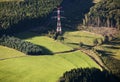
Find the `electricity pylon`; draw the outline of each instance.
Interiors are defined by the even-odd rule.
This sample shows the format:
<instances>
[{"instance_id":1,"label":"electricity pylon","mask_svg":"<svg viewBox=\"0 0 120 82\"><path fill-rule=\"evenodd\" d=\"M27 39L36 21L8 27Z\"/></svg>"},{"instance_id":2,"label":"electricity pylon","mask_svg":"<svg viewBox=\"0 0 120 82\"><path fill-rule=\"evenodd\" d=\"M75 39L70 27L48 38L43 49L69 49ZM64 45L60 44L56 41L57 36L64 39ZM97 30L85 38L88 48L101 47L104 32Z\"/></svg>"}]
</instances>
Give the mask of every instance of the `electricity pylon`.
<instances>
[{"instance_id":1,"label":"electricity pylon","mask_svg":"<svg viewBox=\"0 0 120 82\"><path fill-rule=\"evenodd\" d=\"M55 12L57 12L57 16L52 17L55 18L57 18L57 25L56 32L61 34L62 32L62 31L61 18L66 18L61 16L61 12L64 12L62 11L61 10L62 7L57 7L57 11Z\"/></svg>"}]
</instances>

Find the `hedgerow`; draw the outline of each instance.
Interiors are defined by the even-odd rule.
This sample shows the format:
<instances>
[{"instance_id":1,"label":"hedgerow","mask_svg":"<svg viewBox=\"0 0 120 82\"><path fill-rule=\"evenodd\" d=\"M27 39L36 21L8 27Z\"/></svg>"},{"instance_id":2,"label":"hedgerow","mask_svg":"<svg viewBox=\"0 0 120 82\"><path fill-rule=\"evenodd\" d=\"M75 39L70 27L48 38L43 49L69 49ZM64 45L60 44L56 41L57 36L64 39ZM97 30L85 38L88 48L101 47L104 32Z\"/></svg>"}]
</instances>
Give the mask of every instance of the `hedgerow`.
<instances>
[{"instance_id":1,"label":"hedgerow","mask_svg":"<svg viewBox=\"0 0 120 82\"><path fill-rule=\"evenodd\" d=\"M24 41L18 38L11 36L13 37L11 37L7 35L3 35L0 39L0 45L12 48L22 52L28 55L39 55L44 54L42 48L39 46L26 41Z\"/></svg>"}]
</instances>

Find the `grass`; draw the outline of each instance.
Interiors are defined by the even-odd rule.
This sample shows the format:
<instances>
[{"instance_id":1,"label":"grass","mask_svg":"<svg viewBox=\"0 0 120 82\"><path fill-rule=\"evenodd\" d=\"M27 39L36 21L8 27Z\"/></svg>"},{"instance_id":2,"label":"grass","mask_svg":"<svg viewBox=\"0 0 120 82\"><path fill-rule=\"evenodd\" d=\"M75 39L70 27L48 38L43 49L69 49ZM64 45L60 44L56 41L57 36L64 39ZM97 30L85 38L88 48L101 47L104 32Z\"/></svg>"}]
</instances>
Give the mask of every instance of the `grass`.
<instances>
[{"instance_id":1,"label":"grass","mask_svg":"<svg viewBox=\"0 0 120 82\"><path fill-rule=\"evenodd\" d=\"M7 47L1 46L0 47L0 59L9 58L22 56L24 56L26 55L18 51Z\"/></svg>"},{"instance_id":2,"label":"grass","mask_svg":"<svg viewBox=\"0 0 120 82\"><path fill-rule=\"evenodd\" d=\"M81 51L76 51L76 52L60 54L58 54L51 56L31 56L19 58L9 59L2 61L0 61L0 82L56 82L61 75L66 71L68 71L74 68L83 67L93 67L100 68L97 64L86 55L85 54L80 52Z\"/></svg>"},{"instance_id":3,"label":"grass","mask_svg":"<svg viewBox=\"0 0 120 82\"><path fill-rule=\"evenodd\" d=\"M1 56L2 58L9 57L12 59L0 60L0 82L38 82L56 82L60 76L62 76L63 73L70 70L74 68L80 68L80 67L84 68L89 67L89 68L94 67L101 69L92 59L85 54L79 51L78 51L67 53L56 54L51 56L46 55L42 56L29 56L17 58L12 58L10 57L25 55L13 49L5 48L7 47L1 47L0 50L0 56L2 52L3 54L7 55L4 57L4 55ZM30 32L18 34L17 37L21 38L24 40L43 46L53 52L59 52L68 51L73 49L72 46L70 46L66 45L66 43L78 43L81 41L82 41L86 44L88 44L92 45L92 40L98 37L99 39L101 36L100 37L90 33L77 31L75 32L68 32L64 35L66 39L65 40L65 44L64 44L54 40L45 36L42 36L35 33ZM89 39L89 42L85 41ZM78 46L77 44L75 47ZM3 48L3 50L1 49ZM4 54L3 52L4 50ZM91 38L88 38L89 37Z\"/></svg>"},{"instance_id":4,"label":"grass","mask_svg":"<svg viewBox=\"0 0 120 82\"><path fill-rule=\"evenodd\" d=\"M105 49L103 50L107 52L105 53L110 52L111 54L110 55L120 60L120 45L114 46L115 47L108 45L103 45L102 47Z\"/></svg>"},{"instance_id":5,"label":"grass","mask_svg":"<svg viewBox=\"0 0 120 82\"><path fill-rule=\"evenodd\" d=\"M83 31L76 31L74 32L66 32L64 35L65 39L63 43L61 43L58 41L52 40L54 39L49 38L46 36L42 36L36 33L30 32L26 32L18 34L17 37L21 38L27 41L31 42L35 44L40 45L48 49L53 52L60 52L72 50L72 48L79 48L79 43L82 42L86 45L90 45L91 46L93 45L93 41L96 39L100 39L102 38L103 40L103 36L102 36L98 34L94 34L89 32Z\"/></svg>"},{"instance_id":6,"label":"grass","mask_svg":"<svg viewBox=\"0 0 120 82\"><path fill-rule=\"evenodd\" d=\"M107 43L100 46L97 46L96 49L97 49L99 53L103 54L103 56L111 56L115 58L120 60L120 39L116 39L116 40L111 41Z\"/></svg>"},{"instance_id":7,"label":"grass","mask_svg":"<svg viewBox=\"0 0 120 82\"><path fill-rule=\"evenodd\" d=\"M73 32L66 32L64 35L65 39L64 43L68 45L69 46L73 47L74 48L78 48L79 46L80 41L81 42L85 44L86 45L93 46L93 43L95 39L103 39L103 35L102 37L101 35L88 32L84 31L77 31Z\"/></svg>"},{"instance_id":8,"label":"grass","mask_svg":"<svg viewBox=\"0 0 120 82\"><path fill-rule=\"evenodd\" d=\"M38 45L42 46L46 48L52 52L55 53L56 52L60 52L72 50L72 48L63 44L58 41L56 41L46 36L42 36L36 33L30 32L23 32L25 33L21 33L17 35L17 37L22 38L22 39L27 41L30 42L31 42ZM31 38L31 36L32 36L32 37Z\"/></svg>"},{"instance_id":9,"label":"grass","mask_svg":"<svg viewBox=\"0 0 120 82\"><path fill-rule=\"evenodd\" d=\"M53 52L61 52L65 51L72 50L72 48L65 45L59 42L45 36L36 36L38 37L34 37L30 39L26 39L26 41L28 41L38 45L40 45L48 49Z\"/></svg>"}]
</instances>

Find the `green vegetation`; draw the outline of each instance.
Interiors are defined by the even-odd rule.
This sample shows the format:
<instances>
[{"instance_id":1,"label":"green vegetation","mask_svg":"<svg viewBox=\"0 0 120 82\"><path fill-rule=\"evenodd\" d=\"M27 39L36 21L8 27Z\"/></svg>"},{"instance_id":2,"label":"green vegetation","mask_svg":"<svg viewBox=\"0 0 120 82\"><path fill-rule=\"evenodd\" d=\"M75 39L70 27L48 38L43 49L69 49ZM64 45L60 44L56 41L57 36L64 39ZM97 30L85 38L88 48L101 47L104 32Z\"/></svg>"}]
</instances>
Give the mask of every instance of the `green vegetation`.
<instances>
[{"instance_id":1,"label":"green vegetation","mask_svg":"<svg viewBox=\"0 0 120 82\"><path fill-rule=\"evenodd\" d=\"M117 37L114 39L110 41L105 42L103 45L95 47L96 51L97 49L99 53L104 54L101 56L106 56L104 57L110 56L120 60L120 54L119 56L120 50L120 37L118 33L118 35L119 37Z\"/></svg>"},{"instance_id":2,"label":"green vegetation","mask_svg":"<svg viewBox=\"0 0 120 82\"><path fill-rule=\"evenodd\" d=\"M95 47L95 48L98 53L98 55L100 55L102 59L105 64L113 74L115 74L119 79L120 77L120 41L119 36L118 38L106 43L107 44L104 44L100 46Z\"/></svg>"},{"instance_id":3,"label":"green vegetation","mask_svg":"<svg viewBox=\"0 0 120 82\"><path fill-rule=\"evenodd\" d=\"M118 81L114 79L116 78L113 78L113 75L106 70L101 71L101 70L94 68L87 68L81 69L83 68L79 68L77 69L73 69L70 71L65 72L61 78L60 78L59 82L116 82Z\"/></svg>"},{"instance_id":4,"label":"green vegetation","mask_svg":"<svg viewBox=\"0 0 120 82\"><path fill-rule=\"evenodd\" d=\"M120 67L120 53L119 55L120 51L120 39L119 39L120 37L118 33L120 33L115 30L116 29L109 28L111 29L105 28L103 32L101 27L101 29L97 28L93 29L92 33L84 31L67 32L66 32L64 36L65 36L65 41L64 43L74 48L81 46L83 48L84 48L83 46L89 47L90 46L91 46L90 50L91 48L94 52L95 51L99 52L95 54L98 54L98 57L99 55L106 66L107 68L108 66L109 71L113 73L113 74L119 78L120 78L120 74L119 76L120 70L119 71ZM106 33L105 35L107 35L108 37L108 39L106 43L106 38L102 36L105 32ZM110 40L109 41L110 34L112 39ZM97 45L100 43L101 45ZM95 34L98 33L100 34ZM93 46L96 45L98 46ZM93 54L92 52L91 54ZM93 38L90 38L91 37ZM102 44L101 43L102 41Z\"/></svg>"},{"instance_id":5,"label":"green vegetation","mask_svg":"<svg viewBox=\"0 0 120 82\"><path fill-rule=\"evenodd\" d=\"M0 62L0 82L11 82L9 81L16 82L31 82L56 82L61 75L66 71L76 68L80 67L84 68L88 67L92 68L93 67L100 68L95 62L86 55L85 54L80 52L81 51L75 51L77 52L57 54L52 56L30 56L19 58L9 59L1 61Z\"/></svg>"},{"instance_id":6,"label":"green vegetation","mask_svg":"<svg viewBox=\"0 0 120 82\"><path fill-rule=\"evenodd\" d=\"M80 47L80 43L82 43L82 46L87 46L85 47L94 46L95 43L93 42L97 39L98 40L104 40L104 37L102 35L91 33L86 31L82 31L66 32L64 35L65 39L62 43L59 41L57 41L46 36L43 36L33 32L27 31L29 32L18 33L20 34L16 35L18 37L26 41L42 46L49 50L53 53L61 53L61 54L50 56L44 56L38 57L40 56L35 57L34 56L32 61L32 58L27 56L28 57L22 58L17 58L15 59L14 60L18 61L20 59L24 59L24 61L30 61L27 59L31 58L32 62L31 60L32 63L36 58L40 60L37 63L40 61L42 61L41 58L42 57L47 60L48 57L50 57L50 60L48 58L48 61L44 62L44 66L42 67L43 63L35 64L39 66L37 67L36 65L34 69L34 66L33 66L30 71L31 75L33 72L35 75L33 78L33 81L38 81L38 78L41 80L39 81L51 81L49 82L55 81L66 71L71 70L73 68L89 67L96 67L96 63L92 61L91 60L88 56L83 56L81 52L80 51L69 53L64 53L65 51L69 51L73 49L73 48L77 48ZM50 63L50 61L51 61L54 60L54 56L58 65L58 61L62 62L61 64L60 62L60 66L63 62L62 61L62 60L57 59L58 56L63 58L65 59L64 63L66 60L72 63L76 67L72 67L68 69L67 68L63 70L64 69L58 71L58 70L54 68L58 66L52 67L50 66L53 62ZM116 70L120 67L118 65L113 70L113 64L116 65L116 64L112 63L113 59L111 59L111 64L109 60L109 63L108 60L110 59L105 59L103 60L106 65L107 66L111 68L109 69L115 72L111 72L114 74L119 72L119 70ZM45 78L46 76L51 75L51 71L53 74L53 70L57 71L60 74L52 76L46 80ZM45 72L42 70L46 65L51 67L50 70L49 70ZM11 76L10 78L3 80L3 79L0 81L7 81L12 80L13 82L17 79L13 79ZM20 72L20 76L22 77L25 75L21 74L22 71L27 69L28 68L23 68L23 70L20 70ZM99 45L95 47L95 50L100 48L97 47L106 47L103 45ZM38 72L35 71L36 68L41 68ZM6 57L4 56L0 56L4 58L9 58L9 56L6 55ZM2 72L3 77L5 73L4 72L6 69ZM25 81L29 81L32 79L25 79ZM49 60L50 65L46 64ZM19 77L19 73L18 75L12 77ZM11 70L8 71L11 72L13 71L12 67ZM32 77L28 75L28 78L30 78ZM16 71L19 68L15 68ZM18 57L22 56L20 55L16 57ZM5 60L5 61L9 61L9 60ZM114 59L115 63L116 63L116 59L115 61ZM38 73L42 73L40 75ZM36 75L38 75L40 76L38 77ZM70 64L65 63L68 65ZM115 43L117 44L119 42ZM111 52L113 50L112 48ZM113 52L118 52L116 51L115 51ZM116 58L118 58L117 55ZM40 64L41 67L39 67ZM116 72L114 71L115 69L116 71ZM119 57L119 52L118 55ZM12 58L12 56L10 57L11 58ZM10 59L11 60L13 60L13 59ZM98 41L97 43L99 43ZM115 48L114 50L116 50ZM105 57L107 58L107 56ZM107 64L106 62L107 60ZM118 60L117 62L118 64ZM29 67L28 65L27 67Z\"/></svg>"},{"instance_id":7,"label":"green vegetation","mask_svg":"<svg viewBox=\"0 0 120 82\"><path fill-rule=\"evenodd\" d=\"M96 77L100 77L100 82L104 81L103 77L108 79L106 80L109 81L116 82L111 79L111 75L103 70L101 74L100 70L103 65L104 68L104 63L108 67L109 71L119 78L120 78L120 42L120 38L114 36L118 33L118 29L120 29L120 10L119 12L120 6L120 0L0 0L0 45L4 45L0 47L0 82L39 82L56 82L61 75L65 72L65 73L61 79L66 81L64 82L75 81L79 79L79 78L84 77L80 80L88 82L89 76L96 81ZM64 34L60 36L54 33L46 36L42 35L43 31L45 33L49 31L56 29L55 22L50 19L53 15L52 12L58 5L61 5L64 12L66 13L61 14L67 18L62 22L63 32ZM25 54L39 55L43 56L29 56ZM85 29L88 31L74 31L77 29L83 30ZM98 73L100 73L100 76L93 76ZM78 69L68 72L65 71L68 71L72 69ZM115 27L113 28L103 28L101 27ZM92 68L95 67L94 69L82 69L85 68ZM19 38L11 37L9 36L12 35ZM89 27L99 27L97 28L87 28ZM5 34L10 35L8 36L2 36ZM83 21L83 25L79 24ZM28 32L22 32L20 31L27 31ZM70 32L65 32L69 30ZM51 56L48 54L53 54ZM95 69L95 74L94 72Z\"/></svg>"},{"instance_id":8,"label":"green vegetation","mask_svg":"<svg viewBox=\"0 0 120 82\"><path fill-rule=\"evenodd\" d=\"M33 43L23 41L17 38L3 35L0 39L0 45L6 46L20 51L26 54L31 55L38 55L45 54L45 52L43 53L44 50L42 49L43 48L37 45L31 44Z\"/></svg>"},{"instance_id":9,"label":"green vegetation","mask_svg":"<svg viewBox=\"0 0 120 82\"><path fill-rule=\"evenodd\" d=\"M1 46L0 47L0 59L3 59L16 57L24 56L26 55L18 51L7 47Z\"/></svg>"},{"instance_id":10,"label":"green vegetation","mask_svg":"<svg viewBox=\"0 0 120 82\"><path fill-rule=\"evenodd\" d=\"M90 46L94 46L94 41L95 39L99 40L103 39L101 40L104 40L104 37L101 35L92 33L85 31L77 31L73 32L66 32L64 35L65 38L64 43L68 45L69 46L73 47L74 48L78 48L81 41L83 44L83 45ZM99 43L102 43L100 40Z\"/></svg>"},{"instance_id":11,"label":"green vegetation","mask_svg":"<svg viewBox=\"0 0 120 82\"><path fill-rule=\"evenodd\" d=\"M120 82L120 60L114 58L109 56L105 57L103 55L102 59L105 64L109 69L112 73L113 74L119 79Z\"/></svg>"},{"instance_id":12,"label":"green vegetation","mask_svg":"<svg viewBox=\"0 0 120 82\"><path fill-rule=\"evenodd\" d=\"M103 27L117 27L115 28L120 29L120 10L119 12L120 6L120 0L101 0L101 1L91 8L89 13L85 15L85 19L83 20L83 24L88 26Z\"/></svg>"},{"instance_id":13,"label":"green vegetation","mask_svg":"<svg viewBox=\"0 0 120 82\"><path fill-rule=\"evenodd\" d=\"M43 21L45 17L47 17L50 12L52 12L53 9L61 3L61 0L27 0L20 2L16 1L4 2L0 2L0 29L7 29L6 31L2 30L1 33L1 34L5 33L5 32L10 34L13 33L18 33L16 32L23 30L21 31L25 30L29 29L29 28L34 26L34 27L39 25L45 22Z\"/></svg>"},{"instance_id":14,"label":"green vegetation","mask_svg":"<svg viewBox=\"0 0 120 82\"><path fill-rule=\"evenodd\" d=\"M72 49L72 48L65 45L59 42L53 40L53 39L43 36L39 37L35 37L28 39L25 40L28 41L38 45L40 45L49 49L50 51L55 52L67 51Z\"/></svg>"},{"instance_id":15,"label":"green vegetation","mask_svg":"<svg viewBox=\"0 0 120 82\"><path fill-rule=\"evenodd\" d=\"M39 45L44 47L48 49L54 53L56 52L60 52L72 50L72 48L61 43L60 42L46 36L42 36L36 33L30 32L24 32L22 33L18 33L20 34L16 35L17 37L22 38L26 41ZM24 37L21 37L22 36ZM30 38L30 36L31 36L31 37Z\"/></svg>"}]
</instances>

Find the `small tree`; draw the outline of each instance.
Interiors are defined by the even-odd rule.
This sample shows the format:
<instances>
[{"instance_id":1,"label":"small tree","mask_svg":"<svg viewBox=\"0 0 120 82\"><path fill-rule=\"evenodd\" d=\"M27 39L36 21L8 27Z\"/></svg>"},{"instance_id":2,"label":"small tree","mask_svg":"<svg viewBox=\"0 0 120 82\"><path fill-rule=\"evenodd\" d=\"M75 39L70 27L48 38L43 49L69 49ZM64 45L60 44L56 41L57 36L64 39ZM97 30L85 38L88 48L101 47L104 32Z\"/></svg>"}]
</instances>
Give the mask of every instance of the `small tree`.
<instances>
[{"instance_id":1,"label":"small tree","mask_svg":"<svg viewBox=\"0 0 120 82\"><path fill-rule=\"evenodd\" d=\"M64 37L60 35L59 35L57 39L57 40L64 41Z\"/></svg>"},{"instance_id":2,"label":"small tree","mask_svg":"<svg viewBox=\"0 0 120 82\"><path fill-rule=\"evenodd\" d=\"M83 47L84 43L83 45L83 42L80 42L79 45L81 47Z\"/></svg>"},{"instance_id":3,"label":"small tree","mask_svg":"<svg viewBox=\"0 0 120 82\"><path fill-rule=\"evenodd\" d=\"M105 38L104 41L104 42L108 42L109 41L109 37L107 36L103 37Z\"/></svg>"},{"instance_id":4,"label":"small tree","mask_svg":"<svg viewBox=\"0 0 120 82\"><path fill-rule=\"evenodd\" d=\"M97 46L99 42L98 41L96 38L93 42L95 47L96 46Z\"/></svg>"}]
</instances>

